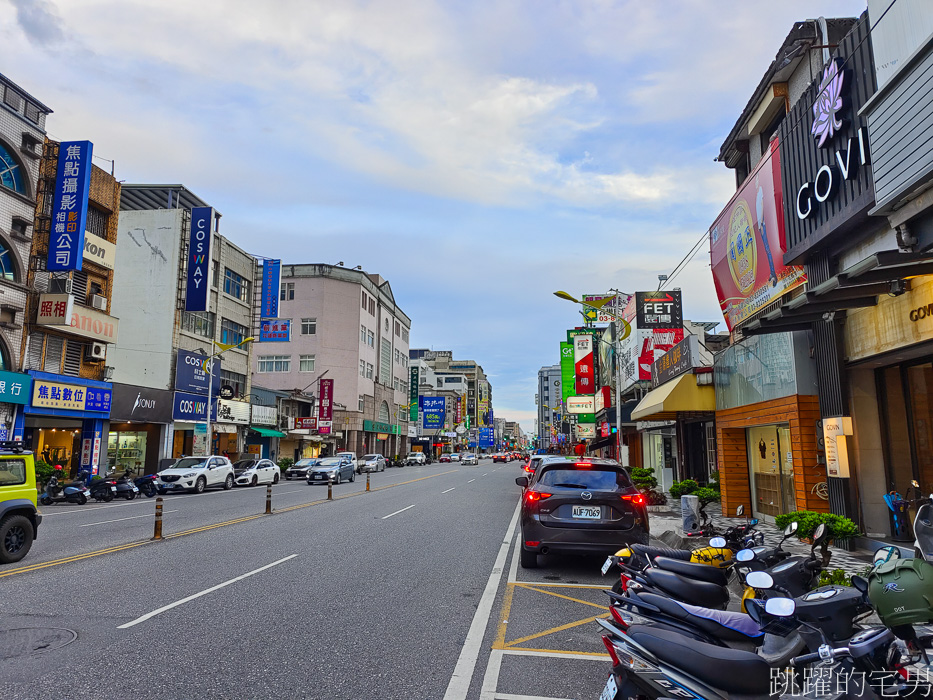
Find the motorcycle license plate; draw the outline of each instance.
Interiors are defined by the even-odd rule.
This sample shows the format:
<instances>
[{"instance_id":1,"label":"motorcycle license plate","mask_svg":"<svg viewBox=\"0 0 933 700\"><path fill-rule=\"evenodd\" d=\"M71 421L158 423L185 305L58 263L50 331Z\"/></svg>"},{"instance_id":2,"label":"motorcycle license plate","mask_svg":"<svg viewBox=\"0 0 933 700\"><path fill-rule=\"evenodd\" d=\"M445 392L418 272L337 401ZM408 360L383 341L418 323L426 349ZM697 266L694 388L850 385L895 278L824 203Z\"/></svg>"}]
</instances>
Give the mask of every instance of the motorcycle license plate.
<instances>
[{"instance_id":1,"label":"motorcycle license plate","mask_svg":"<svg viewBox=\"0 0 933 700\"><path fill-rule=\"evenodd\" d=\"M598 699L601 700L614 700L616 696L618 689L614 676L615 675L610 675L608 679L607 683Z\"/></svg>"},{"instance_id":2,"label":"motorcycle license plate","mask_svg":"<svg viewBox=\"0 0 933 700\"><path fill-rule=\"evenodd\" d=\"M612 557L608 557L601 568L601 572L604 576L613 564L613 560Z\"/></svg>"},{"instance_id":3,"label":"motorcycle license plate","mask_svg":"<svg viewBox=\"0 0 933 700\"><path fill-rule=\"evenodd\" d=\"M111 489L111 491L115 493L117 490L118 489L114 486L112 486Z\"/></svg>"},{"instance_id":4,"label":"motorcycle license plate","mask_svg":"<svg viewBox=\"0 0 933 700\"><path fill-rule=\"evenodd\" d=\"M572 506L572 517L579 519L601 519L601 508L598 506Z\"/></svg>"}]
</instances>

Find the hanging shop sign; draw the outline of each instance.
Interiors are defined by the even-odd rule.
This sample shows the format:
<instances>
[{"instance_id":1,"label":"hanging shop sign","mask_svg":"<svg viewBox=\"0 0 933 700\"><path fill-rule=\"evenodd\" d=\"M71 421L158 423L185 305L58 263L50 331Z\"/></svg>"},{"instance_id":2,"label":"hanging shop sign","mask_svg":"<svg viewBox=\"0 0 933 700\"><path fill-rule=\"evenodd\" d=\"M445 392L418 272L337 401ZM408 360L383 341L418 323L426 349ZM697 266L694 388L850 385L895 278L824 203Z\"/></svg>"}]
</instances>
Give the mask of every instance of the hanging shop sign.
<instances>
[{"instance_id":1,"label":"hanging shop sign","mask_svg":"<svg viewBox=\"0 0 933 700\"><path fill-rule=\"evenodd\" d=\"M207 418L207 396L176 391L173 397L173 402L172 417L174 421L193 422L206 422ZM212 401L211 414L211 422L217 421L217 401Z\"/></svg>"},{"instance_id":2,"label":"hanging shop sign","mask_svg":"<svg viewBox=\"0 0 933 700\"><path fill-rule=\"evenodd\" d=\"M831 477L848 478L850 473L849 469L848 454L846 438L853 435L852 417L831 417L822 419L822 424L827 470L827 475Z\"/></svg>"},{"instance_id":3,"label":"hanging shop sign","mask_svg":"<svg viewBox=\"0 0 933 700\"><path fill-rule=\"evenodd\" d=\"M595 390L595 369L593 355L593 336L587 335L576 335L573 340L574 346L575 388L577 395L586 394L593 394Z\"/></svg>"},{"instance_id":4,"label":"hanging shop sign","mask_svg":"<svg viewBox=\"0 0 933 700\"><path fill-rule=\"evenodd\" d=\"M29 402L32 379L30 375L4 371L0 371L0 403L10 403L24 405Z\"/></svg>"},{"instance_id":5,"label":"hanging shop sign","mask_svg":"<svg viewBox=\"0 0 933 700\"><path fill-rule=\"evenodd\" d=\"M413 422L418 420L419 375L419 367L410 367L409 399L409 420Z\"/></svg>"},{"instance_id":6,"label":"hanging shop sign","mask_svg":"<svg viewBox=\"0 0 933 700\"><path fill-rule=\"evenodd\" d=\"M699 366L699 342L697 335L688 335L651 364L651 376L652 386L656 387L680 375L690 371L695 367Z\"/></svg>"},{"instance_id":7,"label":"hanging shop sign","mask_svg":"<svg viewBox=\"0 0 933 700\"><path fill-rule=\"evenodd\" d=\"M784 255L786 251L780 165L781 159L778 142L773 140L768 151L716 220L709 230L711 263L715 286L724 318L730 330L789 291L805 283L806 277L803 266L784 266Z\"/></svg>"},{"instance_id":8,"label":"hanging shop sign","mask_svg":"<svg viewBox=\"0 0 933 700\"><path fill-rule=\"evenodd\" d=\"M574 394L575 386L574 361L574 351L572 342L560 342L560 349L561 389L561 396L562 402L566 402L566 400L569 396Z\"/></svg>"},{"instance_id":9,"label":"hanging shop sign","mask_svg":"<svg viewBox=\"0 0 933 700\"><path fill-rule=\"evenodd\" d=\"M119 319L90 308L74 305L74 296L70 294L40 294L37 316L37 324L42 325L60 327L73 334L107 343L115 343L117 339Z\"/></svg>"},{"instance_id":10,"label":"hanging shop sign","mask_svg":"<svg viewBox=\"0 0 933 700\"><path fill-rule=\"evenodd\" d=\"M278 413L276 407L265 406L253 404L251 407L251 425L268 426L276 426L278 422Z\"/></svg>"},{"instance_id":11,"label":"hanging shop sign","mask_svg":"<svg viewBox=\"0 0 933 700\"><path fill-rule=\"evenodd\" d=\"M62 326L70 324L73 308L74 296L71 294L40 294L37 315L37 324L44 325Z\"/></svg>"},{"instance_id":12,"label":"hanging shop sign","mask_svg":"<svg viewBox=\"0 0 933 700\"><path fill-rule=\"evenodd\" d=\"M423 408L423 427L426 429L439 429L443 427L446 419L446 401L445 397L438 397L422 396L421 400Z\"/></svg>"},{"instance_id":13,"label":"hanging shop sign","mask_svg":"<svg viewBox=\"0 0 933 700\"><path fill-rule=\"evenodd\" d=\"M190 230L187 261L188 266L185 311L207 311L209 294L212 256L213 209L209 207L196 207L191 210Z\"/></svg>"},{"instance_id":14,"label":"hanging shop sign","mask_svg":"<svg viewBox=\"0 0 933 700\"><path fill-rule=\"evenodd\" d=\"M92 164L93 144L89 141L61 142L59 149L57 171L51 216L51 229L47 262L47 270L52 271L82 270L82 265Z\"/></svg>"},{"instance_id":15,"label":"hanging shop sign","mask_svg":"<svg viewBox=\"0 0 933 700\"><path fill-rule=\"evenodd\" d=\"M388 434L401 435L401 430L399 425L393 425L385 423L368 420L364 420L363 427L364 432L372 432L385 434L387 438Z\"/></svg>"},{"instance_id":16,"label":"hanging shop sign","mask_svg":"<svg viewBox=\"0 0 933 700\"><path fill-rule=\"evenodd\" d=\"M298 417L294 418L294 429L305 429L316 430L318 427L318 418L313 416L311 417Z\"/></svg>"},{"instance_id":17,"label":"hanging shop sign","mask_svg":"<svg viewBox=\"0 0 933 700\"><path fill-rule=\"evenodd\" d=\"M567 398L566 406L567 412L571 414L592 414L596 412L596 403L595 396L591 395L587 396L571 396Z\"/></svg>"},{"instance_id":18,"label":"hanging shop sign","mask_svg":"<svg viewBox=\"0 0 933 700\"><path fill-rule=\"evenodd\" d=\"M590 439L596 437L596 427L594 423L579 423L575 425L576 433L576 437L579 439Z\"/></svg>"},{"instance_id":19,"label":"hanging shop sign","mask_svg":"<svg viewBox=\"0 0 933 700\"><path fill-rule=\"evenodd\" d=\"M237 401L222 399L217 400L217 422L247 425L250 421L250 403L243 401Z\"/></svg>"},{"instance_id":20,"label":"hanging shop sign","mask_svg":"<svg viewBox=\"0 0 933 700\"><path fill-rule=\"evenodd\" d=\"M75 411L105 413L109 415L112 401L112 389L74 385L34 378L33 382L31 406L38 408L59 409Z\"/></svg>"},{"instance_id":21,"label":"hanging shop sign","mask_svg":"<svg viewBox=\"0 0 933 700\"><path fill-rule=\"evenodd\" d=\"M206 355L178 349L177 353L175 386L176 390L208 394L208 377L212 372L213 378L212 394L216 396L220 388L221 359L217 358L208 362Z\"/></svg>"},{"instance_id":22,"label":"hanging shop sign","mask_svg":"<svg viewBox=\"0 0 933 700\"><path fill-rule=\"evenodd\" d=\"M319 427L323 425L330 425L332 418L334 383L334 379L320 379L320 398L318 411Z\"/></svg>"},{"instance_id":23,"label":"hanging shop sign","mask_svg":"<svg viewBox=\"0 0 933 700\"><path fill-rule=\"evenodd\" d=\"M171 391L114 383L113 389L112 403L110 417L112 421L131 421L161 423L168 423L172 421L172 408L173 396Z\"/></svg>"},{"instance_id":24,"label":"hanging shop sign","mask_svg":"<svg viewBox=\"0 0 933 700\"><path fill-rule=\"evenodd\" d=\"M84 239L83 250L83 260L94 263L111 270L115 269L116 245L94 234L86 235Z\"/></svg>"},{"instance_id":25,"label":"hanging shop sign","mask_svg":"<svg viewBox=\"0 0 933 700\"><path fill-rule=\"evenodd\" d=\"M627 338L622 341L619 355L621 382L620 392L638 381L651 381L651 367L655 360L659 358L684 338L684 328L674 329L646 329L636 328Z\"/></svg>"},{"instance_id":26,"label":"hanging shop sign","mask_svg":"<svg viewBox=\"0 0 933 700\"><path fill-rule=\"evenodd\" d=\"M278 308L280 292L281 260L268 260L263 261L262 274L261 307L261 318L266 319L275 319L278 315Z\"/></svg>"},{"instance_id":27,"label":"hanging shop sign","mask_svg":"<svg viewBox=\"0 0 933 700\"><path fill-rule=\"evenodd\" d=\"M268 319L260 322L260 342L286 342L290 341L291 319Z\"/></svg>"},{"instance_id":28,"label":"hanging shop sign","mask_svg":"<svg viewBox=\"0 0 933 700\"><path fill-rule=\"evenodd\" d=\"M677 329L683 327L682 302L680 290L672 291L636 292L636 323L639 328Z\"/></svg>"}]
</instances>

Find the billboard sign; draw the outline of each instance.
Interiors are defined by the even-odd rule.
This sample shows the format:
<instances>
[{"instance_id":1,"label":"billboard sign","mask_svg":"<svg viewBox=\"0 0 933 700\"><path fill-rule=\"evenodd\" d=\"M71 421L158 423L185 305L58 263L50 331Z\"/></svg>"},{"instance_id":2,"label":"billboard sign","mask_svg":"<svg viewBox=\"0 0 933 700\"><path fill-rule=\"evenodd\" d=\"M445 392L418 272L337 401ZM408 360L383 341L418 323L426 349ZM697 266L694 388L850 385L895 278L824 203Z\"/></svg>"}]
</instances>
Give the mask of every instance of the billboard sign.
<instances>
[{"instance_id":1,"label":"billboard sign","mask_svg":"<svg viewBox=\"0 0 933 700\"><path fill-rule=\"evenodd\" d=\"M426 429L439 429L443 427L446 419L446 401L445 397L438 397L422 396L423 414L423 427Z\"/></svg>"},{"instance_id":2,"label":"billboard sign","mask_svg":"<svg viewBox=\"0 0 933 700\"><path fill-rule=\"evenodd\" d=\"M334 379L320 379L320 398L318 412L319 426L324 425L329 426L332 421Z\"/></svg>"},{"instance_id":3,"label":"billboard sign","mask_svg":"<svg viewBox=\"0 0 933 700\"><path fill-rule=\"evenodd\" d=\"M213 383L212 394L218 395L220 387L221 361L218 357L205 366L206 355L187 351L179 349L177 354L175 386L176 390L206 394L208 390L208 375L211 364L215 365L213 369Z\"/></svg>"},{"instance_id":4,"label":"billboard sign","mask_svg":"<svg viewBox=\"0 0 933 700\"><path fill-rule=\"evenodd\" d=\"M651 367L652 381L652 386L658 386L680 375L691 371L694 367L699 366L699 341L697 335L689 335L652 363Z\"/></svg>"},{"instance_id":5,"label":"billboard sign","mask_svg":"<svg viewBox=\"0 0 933 700\"><path fill-rule=\"evenodd\" d=\"M88 203L92 165L93 144L87 140L60 143L53 203L51 213L51 228L47 264L47 270L54 271L82 270Z\"/></svg>"},{"instance_id":6,"label":"billboard sign","mask_svg":"<svg viewBox=\"0 0 933 700\"><path fill-rule=\"evenodd\" d=\"M274 319L278 317L278 308L280 288L281 261L265 259L263 263L262 270L261 313L261 318L266 319Z\"/></svg>"},{"instance_id":7,"label":"billboard sign","mask_svg":"<svg viewBox=\"0 0 933 700\"><path fill-rule=\"evenodd\" d=\"M596 412L596 405L595 396L590 395L586 396L574 396L568 397L566 405L568 414L592 414Z\"/></svg>"},{"instance_id":8,"label":"billboard sign","mask_svg":"<svg viewBox=\"0 0 933 700\"><path fill-rule=\"evenodd\" d=\"M565 403L568 397L574 394L575 385L574 362L574 350L572 342L560 342L560 349L561 385L561 395L562 403ZM551 405L551 409L558 408Z\"/></svg>"},{"instance_id":9,"label":"billboard sign","mask_svg":"<svg viewBox=\"0 0 933 700\"><path fill-rule=\"evenodd\" d=\"M187 273L187 284L185 306L185 311L207 311L210 285L213 211L212 207L196 207L191 210L190 232L187 259L188 268Z\"/></svg>"},{"instance_id":10,"label":"billboard sign","mask_svg":"<svg viewBox=\"0 0 933 700\"><path fill-rule=\"evenodd\" d=\"M576 383L575 381L576 395L593 394L595 390L595 370L593 354L593 335L579 335L574 337L574 360Z\"/></svg>"},{"instance_id":11,"label":"billboard sign","mask_svg":"<svg viewBox=\"0 0 933 700\"><path fill-rule=\"evenodd\" d=\"M683 321L681 291L677 290L672 291L636 292L636 325L640 328L653 328L672 329L683 328Z\"/></svg>"},{"instance_id":12,"label":"billboard sign","mask_svg":"<svg viewBox=\"0 0 933 700\"><path fill-rule=\"evenodd\" d=\"M803 266L785 266L783 262L786 249L784 210L781 181L779 141L774 139L765 155L713 224L709 231L712 272L722 312L729 330L790 291L807 282Z\"/></svg>"},{"instance_id":13,"label":"billboard sign","mask_svg":"<svg viewBox=\"0 0 933 700\"><path fill-rule=\"evenodd\" d=\"M207 418L207 396L176 391L174 394L172 416L173 421L196 422L206 422ZM211 422L216 421L217 402L212 400L211 415Z\"/></svg>"},{"instance_id":14,"label":"billboard sign","mask_svg":"<svg viewBox=\"0 0 933 700\"><path fill-rule=\"evenodd\" d=\"M260 342L288 342L290 339L291 319L265 319L260 322Z\"/></svg>"},{"instance_id":15,"label":"billboard sign","mask_svg":"<svg viewBox=\"0 0 933 700\"><path fill-rule=\"evenodd\" d=\"M305 429L316 430L318 426L317 417L311 416L313 417L296 417L294 420L295 429Z\"/></svg>"}]
</instances>

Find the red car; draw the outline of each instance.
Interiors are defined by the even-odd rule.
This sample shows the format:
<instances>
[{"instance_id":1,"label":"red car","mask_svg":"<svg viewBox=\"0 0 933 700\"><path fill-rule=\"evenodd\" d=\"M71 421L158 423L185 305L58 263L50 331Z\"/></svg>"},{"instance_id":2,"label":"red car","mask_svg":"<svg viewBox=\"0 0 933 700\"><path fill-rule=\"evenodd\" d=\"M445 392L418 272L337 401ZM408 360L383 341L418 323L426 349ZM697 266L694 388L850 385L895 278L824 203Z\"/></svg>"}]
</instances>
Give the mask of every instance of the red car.
<instances>
[{"instance_id":1,"label":"red car","mask_svg":"<svg viewBox=\"0 0 933 700\"><path fill-rule=\"evenodd\" d=\"M451 456L448 454L442 454L439 459L439 462L444 463L449 463L453 460L451 460Z\"/></svg>"}]
</instances>

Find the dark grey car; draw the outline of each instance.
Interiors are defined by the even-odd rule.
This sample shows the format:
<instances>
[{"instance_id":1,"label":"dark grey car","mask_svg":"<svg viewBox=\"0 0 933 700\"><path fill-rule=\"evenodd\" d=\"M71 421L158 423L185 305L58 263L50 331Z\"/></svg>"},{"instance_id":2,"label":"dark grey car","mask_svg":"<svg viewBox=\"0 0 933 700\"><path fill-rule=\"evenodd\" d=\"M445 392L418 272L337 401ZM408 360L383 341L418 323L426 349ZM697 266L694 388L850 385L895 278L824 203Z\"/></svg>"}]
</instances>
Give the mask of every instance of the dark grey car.
<instances>
[{"instance_id":1,"label":"dark grey car","mask_svg":"<svg viewBox=\"0 0 933 700\"><path fill-rule=\"evenodd\" d=\"M649 525L645 498L632 483L626 469L613 460L564 458L544 461L531 477L518 477L515 483L526 488L522 496L521 515L522 545L520 561L522 568L536 568L538 554L610 554L631 543L648 543Z\"/></svg>"},{"instance_id":2,"label":"dark grey car","mask_svg":"<svg viewBox=\"0 0 933 700\"><path fill-rule=\"evenodd\" d=\"M320 460L318 464L312 467L308 471L308 484L320 483L325 484L331 481L335 484L340 484L343 480L347 480L351 482L355 481L356 470L353 460L345 457L328 457Z\"/></svg>"}]
</instances>

